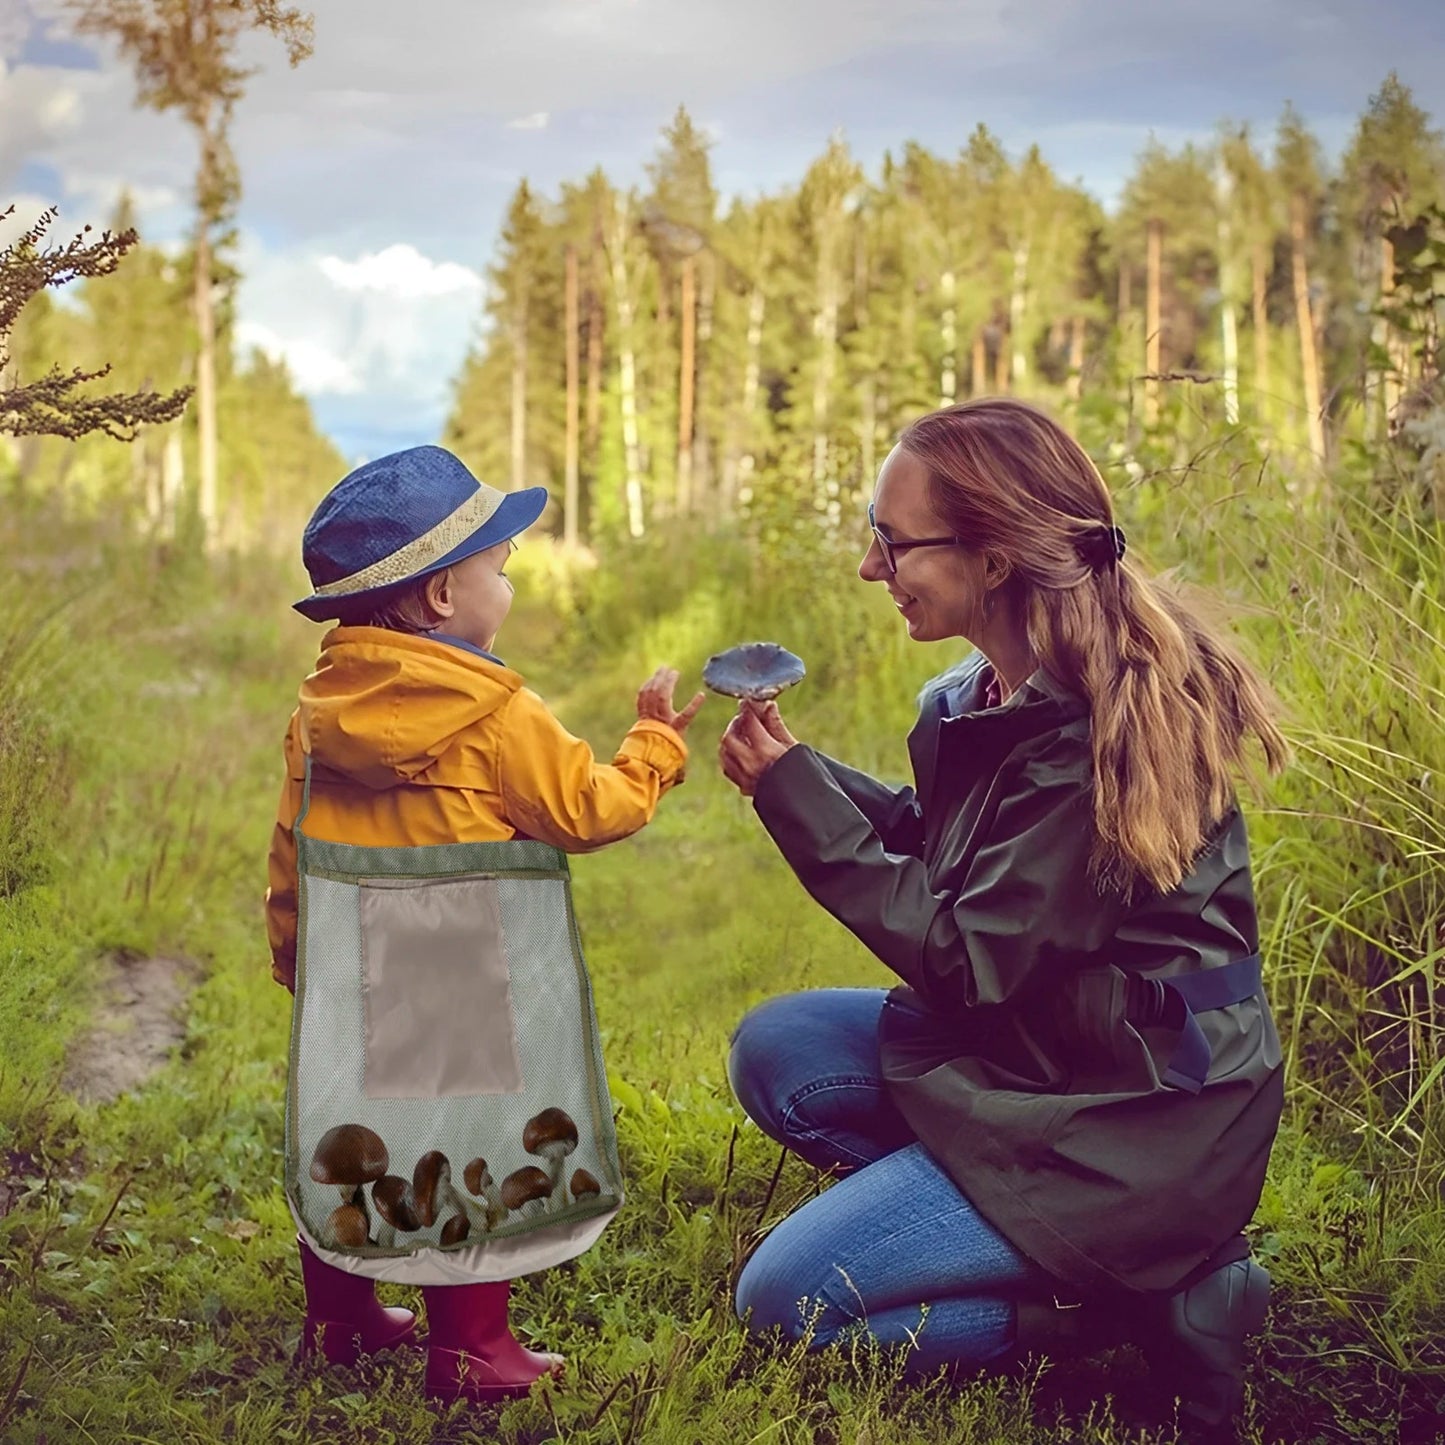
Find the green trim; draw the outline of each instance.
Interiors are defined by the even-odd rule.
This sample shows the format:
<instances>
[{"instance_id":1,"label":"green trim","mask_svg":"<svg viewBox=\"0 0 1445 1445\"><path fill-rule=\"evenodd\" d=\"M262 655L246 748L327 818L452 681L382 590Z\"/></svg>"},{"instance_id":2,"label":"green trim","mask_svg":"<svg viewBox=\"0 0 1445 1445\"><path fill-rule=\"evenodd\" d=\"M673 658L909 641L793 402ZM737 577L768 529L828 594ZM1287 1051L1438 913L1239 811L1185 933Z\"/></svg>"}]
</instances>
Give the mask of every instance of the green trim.
<instances>
[{"instance_id":1,"label":"green trim","mask_svg":"<svg viewBox=\"0 0 1445 1445\"><path fill-rule=\"evenodd\" d=\"M314 876L332 876L348 882L371 876L402 877L440 877L453 875L532 876L570 877L566 854L561 849L533 840L520 840L397 846L360 846L317 839L298 832L298 870L304 858L304 871Z\"/></svg>"}]
</instances>

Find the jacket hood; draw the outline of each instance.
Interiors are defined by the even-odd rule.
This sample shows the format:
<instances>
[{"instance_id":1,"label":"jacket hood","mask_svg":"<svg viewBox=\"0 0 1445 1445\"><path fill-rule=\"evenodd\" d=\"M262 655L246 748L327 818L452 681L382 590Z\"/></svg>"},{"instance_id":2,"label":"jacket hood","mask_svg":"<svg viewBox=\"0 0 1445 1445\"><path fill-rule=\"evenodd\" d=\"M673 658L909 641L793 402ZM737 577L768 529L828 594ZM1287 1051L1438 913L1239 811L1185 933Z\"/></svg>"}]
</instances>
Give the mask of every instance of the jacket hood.
<instances>
[{"instance_id":1,"label":"jacket hood","mask_svg":"<svg viewBox=\"0 0 1445 1445\"><path fill-rule=\"evenodd\" d=\"M340 626L327 633L315 670L304 680L299 693L298 720L301 744L315 763L379 792L414 780L448 750L459 735L505 704L523 683L518 673L447 643L381 628Z\"/></svg>"}]
</instances>

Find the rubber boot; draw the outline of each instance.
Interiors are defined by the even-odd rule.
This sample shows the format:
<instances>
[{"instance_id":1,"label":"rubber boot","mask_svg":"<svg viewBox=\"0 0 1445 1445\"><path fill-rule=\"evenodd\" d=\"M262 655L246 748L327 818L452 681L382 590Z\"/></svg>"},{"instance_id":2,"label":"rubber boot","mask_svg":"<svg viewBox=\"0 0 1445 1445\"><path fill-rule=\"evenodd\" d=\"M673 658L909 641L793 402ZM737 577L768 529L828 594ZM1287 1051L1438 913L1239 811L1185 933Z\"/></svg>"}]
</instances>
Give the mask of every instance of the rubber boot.
<instances>
[{"instance_id":1,"label":"rubber boot","mask_svg":"<svg viewBox=\"0 0 1445 1445\"><path fill-rule=\"evenodd\" d=\"M1266 1317L1271 1280L1267 1271L1257 1262L1248 1258L1223 1266L1188 1288L1146 1307L1137 1339L1160 1383L1180 1399L1180 1417L1186 1440L1202 1442L1233 1440L1236 1419L1242 1409L1246 1338L1259 1332Z\"/></svg>"},{"instance_id":2,"label":"rubber boot","mask_svg":"<svg viewBox=\"0 0 1445 1445\"><path fill-rule=\"evenodd\" d=\"M317 1348L330 1363L352 1365L364 1353L415 1343L416 1318L412 1310L382 1306L375 1297L373 1279L344 1271L321 1260L298 1235L307 1312L297 1358L306 1360Z\"/></svg>"},{"instance_id":3,"label":"rubber boot","mask_svg":"<svg viewBox=\"0 0 1445 1445\"><path fill-rule=\"evenodd\" d=\"M481 1403L526 1395L535 1381L547 1374L560 1375L565 1364L562 1355L529 1351L511 1334L508 1322L510 1281L423 1288L428 1324L427 1393L434 1399L449 1401L462 1398Z\"/></svg>"}]
</instances>

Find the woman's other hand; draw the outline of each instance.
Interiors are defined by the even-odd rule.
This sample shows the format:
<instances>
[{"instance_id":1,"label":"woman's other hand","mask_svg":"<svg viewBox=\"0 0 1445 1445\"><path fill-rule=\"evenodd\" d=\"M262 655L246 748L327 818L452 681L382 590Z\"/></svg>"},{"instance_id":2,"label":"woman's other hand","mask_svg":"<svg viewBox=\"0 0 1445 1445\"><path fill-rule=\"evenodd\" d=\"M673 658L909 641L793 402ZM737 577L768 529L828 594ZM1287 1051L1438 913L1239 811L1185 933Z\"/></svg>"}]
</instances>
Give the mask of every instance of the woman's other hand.
<instances>
[{"instance_id":1,"label":"woman's other hand","mask_svg":"<svg viewBox=\"0 0 1445 1445\"><path fill-rule=\"evenodd\" d=\"M797 742L784 723L775 701L757 702L745 699L740 702L738 711L722 735L719 746L719 759L724 776L737 787L743 796L751 797L764 772Z\"/></svg>"},{"instance_id":2,"label":"woman's other hand","mask_svg":"<svg viewBox=\"0 0 1445 1445\"><path fill-rule=\"evenodd\" d=\"M673 710L673 692L680 675L677 669L664 666L658 669L639 691L637 697L637 714L639 719L652 719L664 722L680 734L684 733L705 700L706 693L699 690L680 712Z\"/></svg>"}]
</instances>

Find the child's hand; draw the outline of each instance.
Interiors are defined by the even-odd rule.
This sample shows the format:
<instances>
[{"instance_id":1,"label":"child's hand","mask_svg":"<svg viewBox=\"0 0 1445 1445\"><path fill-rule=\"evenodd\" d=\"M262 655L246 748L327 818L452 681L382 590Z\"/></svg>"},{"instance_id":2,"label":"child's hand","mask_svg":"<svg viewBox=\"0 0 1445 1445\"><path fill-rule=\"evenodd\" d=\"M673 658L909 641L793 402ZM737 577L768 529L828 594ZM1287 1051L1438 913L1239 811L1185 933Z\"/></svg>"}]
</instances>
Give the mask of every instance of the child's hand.
<instances>
[{"instance_id":1,"label":"child's hand","mask_svg":"<svg viewBox=\"0 0 1445 1445\"><path fill-rule=\"evenodd\" d=\"M658 669L639 691L637 697L637 712L639 719L653 719L663 721L679 733L683 733L694 718L705 700L706 694L702 691L697 692L680 713L673 710L673 692L680 675L678 670L664 666Z\"/></svg>"}]
</instances>

